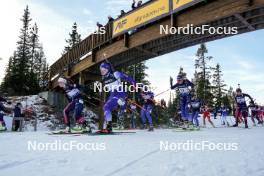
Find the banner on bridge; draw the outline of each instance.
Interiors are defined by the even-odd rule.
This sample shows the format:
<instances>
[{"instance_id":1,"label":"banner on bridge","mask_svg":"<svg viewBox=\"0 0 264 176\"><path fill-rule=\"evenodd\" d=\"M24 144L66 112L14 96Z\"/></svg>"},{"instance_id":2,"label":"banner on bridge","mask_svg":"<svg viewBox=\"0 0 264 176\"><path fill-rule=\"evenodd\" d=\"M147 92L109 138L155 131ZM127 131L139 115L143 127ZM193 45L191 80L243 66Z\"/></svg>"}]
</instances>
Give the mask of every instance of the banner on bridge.
<instances>
[{"instance_id":1,"label":"banner on bridge","mask_svg":"<svg viewBox=\"0 0 264 176\"><path fill-rule=\"evenodd\" d=\"M126 15L125 16L114 21L113 28L113 36L116 36L124 33L128 31L147 24L152 22L170 13L170 0L158 0L151 2Z\"/></svg>"},{"instance_id":2,"label":"banner on bridge","mask_svg":"<svg viewBox=\"0 0 264 176\"><path fill-rule=\"evenodd\" d=\"M173 0L173 11L176 12L177 12L192 6L200 2L205 1L203 0Z\"/></svg>"}]
</instances>

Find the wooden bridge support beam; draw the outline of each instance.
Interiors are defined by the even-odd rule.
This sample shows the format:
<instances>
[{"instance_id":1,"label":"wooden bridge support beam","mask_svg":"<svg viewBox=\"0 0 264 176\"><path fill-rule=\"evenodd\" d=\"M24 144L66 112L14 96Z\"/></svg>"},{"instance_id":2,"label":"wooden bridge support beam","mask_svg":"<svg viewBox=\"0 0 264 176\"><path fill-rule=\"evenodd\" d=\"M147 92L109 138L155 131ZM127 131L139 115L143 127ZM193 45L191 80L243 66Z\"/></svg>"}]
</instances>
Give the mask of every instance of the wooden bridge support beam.
<instances>
[{"instance_id":1,"label":"wooden bridge support beam","mask_svg":"<svg viewBox=\"0 0 264 176\"><path fill-rule=\"evenodd\" d=\"M130 34L126 33L124 35L124 47L129 48L129 35Z\"/></svg>"}]
</instances>

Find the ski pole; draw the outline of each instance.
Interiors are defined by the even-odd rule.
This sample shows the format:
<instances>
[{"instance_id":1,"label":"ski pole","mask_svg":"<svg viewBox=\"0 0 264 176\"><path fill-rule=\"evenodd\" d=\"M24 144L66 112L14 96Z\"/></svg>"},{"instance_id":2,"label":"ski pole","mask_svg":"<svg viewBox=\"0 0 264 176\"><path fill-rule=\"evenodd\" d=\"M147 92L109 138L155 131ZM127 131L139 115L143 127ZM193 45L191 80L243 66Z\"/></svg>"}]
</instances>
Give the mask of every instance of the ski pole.
<instances>
[{"instance_id":1,"label":"ski pole","mask_svg":"<svg viewBox=\"0 0 264 176\"><path fill-rule=\"evenodd\" d=\"M168 89L164 91L154 96L156 97L165 93L171 90L172 89Z\"/></svg>"}]
</instances>

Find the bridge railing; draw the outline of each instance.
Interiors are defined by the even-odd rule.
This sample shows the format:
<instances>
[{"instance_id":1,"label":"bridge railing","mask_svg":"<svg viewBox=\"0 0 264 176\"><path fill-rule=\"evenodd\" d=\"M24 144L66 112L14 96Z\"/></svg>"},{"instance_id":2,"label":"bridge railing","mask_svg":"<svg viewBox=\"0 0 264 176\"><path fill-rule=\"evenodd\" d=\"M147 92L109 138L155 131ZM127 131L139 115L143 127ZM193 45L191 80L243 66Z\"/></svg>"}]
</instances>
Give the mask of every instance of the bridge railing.
<instances>
[{"instance_id":1,"label":"bridge railing","mask_svg":"<svg viewBox=\"0 0 264 176\"><path fill-rule=\"evenodd\" d=\"M105 27L105 32L101 33L97 31L89 36L83 40L78 44L71 49L70 51L65 54L52 65L50 66L49 73L49 77L52 78L66 69L69 65L77 63L84 56L90 52L98 47L99 47L112 39L112 23L108 23Z\"/></svg>"}]
</instances>

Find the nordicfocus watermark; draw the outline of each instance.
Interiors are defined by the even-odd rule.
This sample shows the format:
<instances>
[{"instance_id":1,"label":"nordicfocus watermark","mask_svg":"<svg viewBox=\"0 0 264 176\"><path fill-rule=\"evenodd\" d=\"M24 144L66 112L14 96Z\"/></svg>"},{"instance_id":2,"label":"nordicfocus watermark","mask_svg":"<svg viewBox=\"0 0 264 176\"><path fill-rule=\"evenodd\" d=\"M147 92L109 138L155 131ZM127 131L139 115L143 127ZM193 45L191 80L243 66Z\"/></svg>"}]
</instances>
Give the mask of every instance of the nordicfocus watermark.
<instances>
[{"instance_id":1,"label":"nordicfocus watermark","mask_svg":"<svg viewBox=\"0 0 264 176\"><path fill-rule=\"evenodd\" d=\"M59 140L55 140L51 142L46 142L28 141L27 143L27 147L28 151L102 151L106 150L106 144L104 143L83 143L76 141L62 142L64 141Z\"/></svg>"},{"instance_id":2,"label":"nordicfocus watermark","mask_svg":"<svg viewBox=\"0 0 264 176\"><path fill-rule=\"evenodd\" d=\"M176 152L181 151L237 151L239 148L239 144L237 143L229 143L213 142L207 141L195 142L191 140L188 140L184 142L174 142L164 141L160 141L160 150L163 151L172 151Z\"/></svg>"},{"instance_id":3,"label":"nordicfocus watermark","mask_svg":"<svg viewBox=\"0 0 264 176\"><path fill-rule=\"evenodd\" d=\"M110 91L115 90L117 92L137 92L138 90L149 91L150 91L150 87L147 85L142 84L144 83L136 83L135 85L131 85L125 82L121 82L118 84L108 84L104 85L100 82L96 82L93 84L93 88L94 92L112 92Z\"/></svg>"},{"instance_id":4,"label":"nordicfocus watermark","mask_svg":"<svg viewBox=\"0 0 264 176\"><path fill-rule=\"evenodd\" d=\"M208 34L208 33L212 35L234 35L238 34L238 27L213 27L209 25L195 26L192 24L188 24L187 26L181 27L171 27L168 25L160 25L160 32L161 36L163 34L178 34L191 35L195 34L196 35L201 35Z\"/></svg>"}]
</instances>

